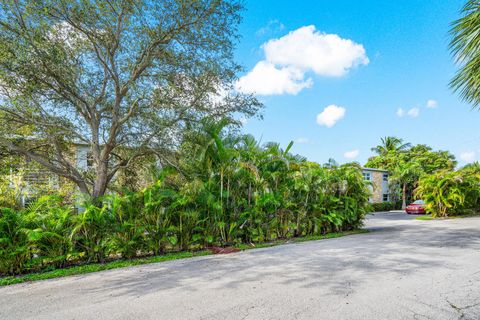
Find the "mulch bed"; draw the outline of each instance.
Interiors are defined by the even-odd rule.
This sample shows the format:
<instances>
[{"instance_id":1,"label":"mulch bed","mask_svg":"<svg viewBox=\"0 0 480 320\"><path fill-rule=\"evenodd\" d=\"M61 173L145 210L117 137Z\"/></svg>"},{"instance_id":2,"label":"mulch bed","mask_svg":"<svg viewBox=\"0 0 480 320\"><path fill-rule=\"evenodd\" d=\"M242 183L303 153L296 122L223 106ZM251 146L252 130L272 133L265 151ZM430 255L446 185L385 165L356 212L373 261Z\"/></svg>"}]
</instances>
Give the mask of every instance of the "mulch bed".
<instances>
[{"instance_id":1,"label":"mulch bed","mask_svg":"<svg viewBox=\"0 0 480 320\"><path fill-rule=\"evenodd\" d=\"M206 249L210 250L213 254L228 254L241 251L240 250L240 249L232 247L210 247Z\"/></svg>"}]
</instances>

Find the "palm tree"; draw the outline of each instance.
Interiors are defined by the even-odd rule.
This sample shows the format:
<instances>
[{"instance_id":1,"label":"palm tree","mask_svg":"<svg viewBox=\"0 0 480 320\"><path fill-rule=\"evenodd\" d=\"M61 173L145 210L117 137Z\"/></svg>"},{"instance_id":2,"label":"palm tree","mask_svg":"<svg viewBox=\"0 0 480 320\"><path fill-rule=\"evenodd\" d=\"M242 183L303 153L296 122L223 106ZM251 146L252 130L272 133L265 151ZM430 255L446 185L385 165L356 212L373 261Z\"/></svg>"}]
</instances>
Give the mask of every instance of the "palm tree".
<instances>
[{"instance_id":1,"label":"palm tree","mask_svg":"<svg viewBox=\"0 0 480 320\"><path fill-rule=\"evenodd\" d=\"M453 37L450 43L450 48L456 62L460 67L456 74L450 83L451 88L458 92L463 100L474 105L474 107L478 107L480 103L480 37L478 36L480 27L480 3L476 0L469 0L462 9L463 17L453 22L450 32Z\"/></svg>"},{"instance_id":2,"label":"palm tree","mask_svg":"<svg viewBox=\"0 0 480 320\"><path fill-rule=\"evenodd\" d=\"M417 162L403 162L395 168L391 174L390 180L392 184L400 185L402 192L402 209L404 210L406 207L407 189L407 185L415 183L422 174L422 169Z\"/></svg>"},{"instance_id":3,"label":"palm tree","mask_svg":"<svg viewBox=\"0 0 480 320\"><path fill-rule=\"evenodd\" d=\"M403 139L402 139L395 137L389 136L387 137L381 138L381 144L371 149L371 150L379 155L385 155L392 151L396 152L401 151L407 150L411 147L411 143L404 143Z\"/></svg>"}]
</instances>

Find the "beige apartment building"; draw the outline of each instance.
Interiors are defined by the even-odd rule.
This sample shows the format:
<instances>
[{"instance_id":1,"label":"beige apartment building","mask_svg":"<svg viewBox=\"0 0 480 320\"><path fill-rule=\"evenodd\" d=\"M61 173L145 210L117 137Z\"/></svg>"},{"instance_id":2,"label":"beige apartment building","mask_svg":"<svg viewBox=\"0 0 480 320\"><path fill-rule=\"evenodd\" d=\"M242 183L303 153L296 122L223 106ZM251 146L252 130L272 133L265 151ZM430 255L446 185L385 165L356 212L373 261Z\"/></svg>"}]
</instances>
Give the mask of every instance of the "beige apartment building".
<instances>
[{"instance_id":1,"label":"beige apartment building","mask_svg":"<svg viewBox=\"0 0 480 320\"><path fill-rule=\"evenodd\" d=\"M380 169L368 168L362 168L363 175L365 180L372 182L371 188L372 194L370 201L372 203L377 203L386 202L391 201L389 191L389 185L388 181L389 177L388 171Z\"/></svg>"}]
</instances>

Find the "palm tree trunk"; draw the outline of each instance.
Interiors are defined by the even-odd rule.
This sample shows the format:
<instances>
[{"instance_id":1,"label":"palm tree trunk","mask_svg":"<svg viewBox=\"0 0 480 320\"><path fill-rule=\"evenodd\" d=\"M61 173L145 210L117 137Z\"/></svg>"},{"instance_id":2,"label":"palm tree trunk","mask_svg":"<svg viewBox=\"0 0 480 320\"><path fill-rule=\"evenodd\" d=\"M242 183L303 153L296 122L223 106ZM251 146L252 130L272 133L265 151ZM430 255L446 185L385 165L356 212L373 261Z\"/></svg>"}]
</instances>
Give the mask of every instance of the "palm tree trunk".
<instances>
[{"instance_id":1,"label":"palm tree trunk","mask_svg":"<svg viewBox=\"0 0 480 320\"><path fill-rule=\"evenodd\" d=\"M221 210L221 214L223 218L223 181L224 183L223 178L224 180L223 167L220 171L220 180L221 178L220 185L220 198Z\"/></svg>"},{"instance_id":2,"label":"palm tree trunk","mask_svg":"<svg viewBox=\"0 0 480 320\"><path fill-rule=\"evenodd\" d=\"M404 182L402 189L402 210L405 210L406 208L406 185Z\"/></svg>"}]
</instances>

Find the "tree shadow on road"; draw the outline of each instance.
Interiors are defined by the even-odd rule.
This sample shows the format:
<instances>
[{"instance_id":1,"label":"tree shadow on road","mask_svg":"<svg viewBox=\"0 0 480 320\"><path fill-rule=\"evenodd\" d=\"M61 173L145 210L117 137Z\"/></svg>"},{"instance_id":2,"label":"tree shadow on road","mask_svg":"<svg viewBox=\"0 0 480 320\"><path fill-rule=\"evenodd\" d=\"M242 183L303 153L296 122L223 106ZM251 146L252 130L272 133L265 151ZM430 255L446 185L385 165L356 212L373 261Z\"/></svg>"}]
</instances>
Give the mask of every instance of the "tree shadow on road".
<instances>
[{"instance_id":1,"label":"tree shadow on road","mask_svg":"<svg viewBox=\"0 0 480 320\"><path fill-rule=\"evenodd\" d=\"M282 285L309 288L322 287L332 294L345 295L361 283L363 278L380 277L385 273L395 273L402 277L421 270L432 272L436 269L445 267L445 261L449 259L449 251L453 249L468 250L480 248L480 231L476 228L465 228L415 221L405 220L405 225L397 221L395 225L372 229L371 233L354 235L342 238L291 244L262 249L251 250L226 256L210 256L143 266L127 269L122 272L116 271L116 276L106 278L99 286L90 288L96 292L104 292L111 296L121 296L125 295L140 296L155 292L177 288L184 290L195 291L199 288L206 289L235 289L241 286L252 285L263 285L269 282Z\"/></svg>"}]
</instances>

